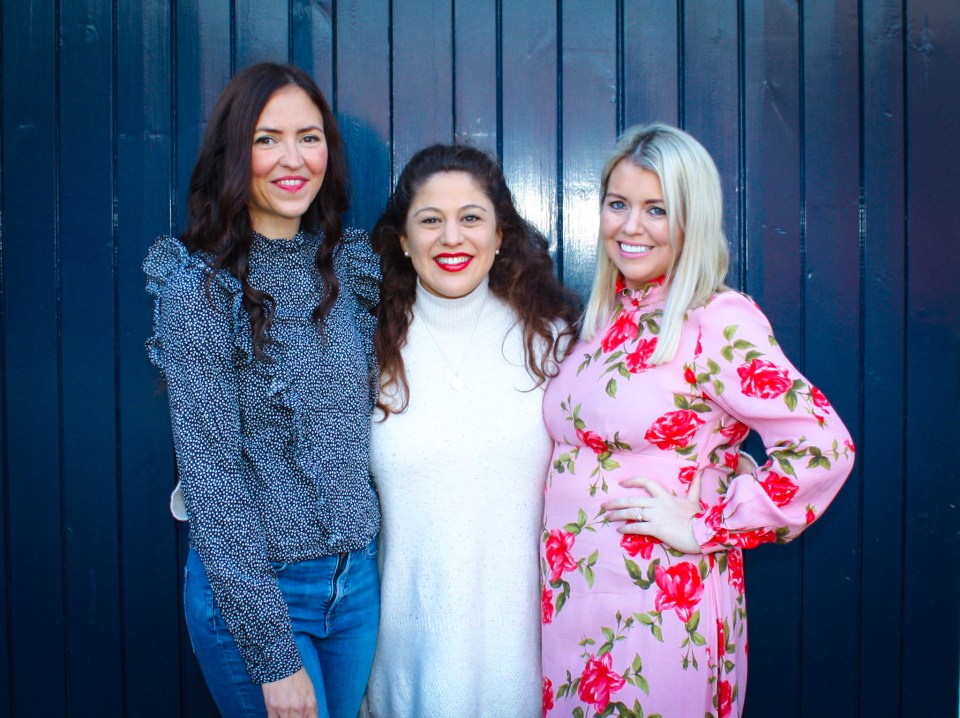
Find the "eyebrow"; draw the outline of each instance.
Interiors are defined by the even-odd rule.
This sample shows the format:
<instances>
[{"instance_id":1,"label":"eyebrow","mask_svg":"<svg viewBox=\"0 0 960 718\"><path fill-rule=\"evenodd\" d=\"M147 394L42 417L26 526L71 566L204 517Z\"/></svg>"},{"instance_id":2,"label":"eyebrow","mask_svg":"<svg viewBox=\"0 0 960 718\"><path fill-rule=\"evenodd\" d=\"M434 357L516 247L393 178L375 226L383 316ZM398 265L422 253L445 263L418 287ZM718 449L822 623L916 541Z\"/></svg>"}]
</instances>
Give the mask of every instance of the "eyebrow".
<instances>
[{"instance_id":1,"label":"eyebrow","mask_svg":"<svg viewBox=\"0 0 960 718\"><path fill-rule=\"evenodd\" d=\"M615 192L608 191L605 195L605 199L607 198L614 197L625 200L626 196L620 194ZM646 199L641 202L644 204L650 204L663 203L665 202L663 198L657 198L653 199Z\"/></svg>"},{"instance_id":2,"label":"eyebrow","mask_svg":"<svg viewBox=\"0 0 960 718\"><path fill-rule=\"evenodd\" d=\"M474 210L478 210L485 213L488 213L488 209L480 205L472 204L468 204L459 208L458 211L461 211L469 209ZM413 215L414 216L427 211L440 212L439 208L431 206L426 206L416 210Z\"/></svg>"},{"instance_id":3,"label":"eyebrow","mask_svg":"<svg viewBox=\"0 0 960 718\"><path fill-rule=\"evenodd\" d=\"M317 131L324 132L324 128L316 125L311 125L297 130L297 134L313 131ZM280 129L269 127L258 127L253 131L257 132L280 133Z\"/></svg>"}]
</instances>

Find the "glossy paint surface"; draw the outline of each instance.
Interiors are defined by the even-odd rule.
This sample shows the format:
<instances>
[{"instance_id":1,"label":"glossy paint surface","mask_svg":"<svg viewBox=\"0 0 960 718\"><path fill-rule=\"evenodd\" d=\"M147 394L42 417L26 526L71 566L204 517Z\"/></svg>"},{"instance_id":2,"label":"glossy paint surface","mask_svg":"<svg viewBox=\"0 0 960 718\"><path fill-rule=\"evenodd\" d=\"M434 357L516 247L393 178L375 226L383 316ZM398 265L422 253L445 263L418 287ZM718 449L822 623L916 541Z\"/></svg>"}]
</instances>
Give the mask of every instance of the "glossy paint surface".
<instances>
[{"instance_id":1,"label":"glossy paint surface","mask_svg":"<svg viewBox=\"0 0 960 718\"><path fill-rule=\"evenodd\" d=\"M573 0L290 0L273 4L254 0L9 0L3 3L0 165L0 715L210 715L212 709L182 626L180 595L186 536L166 511L175 477L166 401L144 349L152 314L139 265L154 236L182 228L186 189L204 124L221 89L235 68L259 59L294 61L313 73L337 112L352 173L351 223L369 230L406 158L426 143L461 139L499 153L520 210L548 235L561 278L581 292L589 287L597 244L599 172L619 130L633 123L660 120L682 125L702 141L721 169L732 263L728 283L753 295L767 313L787 354L824 390L852 430L860 452L856 471L824 519L799 542L748 552L751 658L747 716L823 716L956 715L960 662L960 471L954 458L960 429L953 405L960 394L960 201L960 5L954 0L808 0L804 2Z\"/></svg>"}]
</instances>

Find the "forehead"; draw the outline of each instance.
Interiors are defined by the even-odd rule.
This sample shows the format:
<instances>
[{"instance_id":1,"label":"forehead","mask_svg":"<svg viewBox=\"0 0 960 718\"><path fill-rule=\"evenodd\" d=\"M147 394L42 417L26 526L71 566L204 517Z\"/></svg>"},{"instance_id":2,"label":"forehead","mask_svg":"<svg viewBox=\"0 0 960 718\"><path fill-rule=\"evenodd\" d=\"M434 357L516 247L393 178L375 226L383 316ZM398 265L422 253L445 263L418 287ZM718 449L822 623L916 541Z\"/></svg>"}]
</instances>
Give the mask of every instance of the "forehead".
<instances>
[{"instance_id":1,"label":"forehead","mask_svg":"<svg viewBox=\"0 0 960 718\"><path fill-rule=\"evenodd\" d=\"M661 183L656 173L635 164L626 157L616 164L610 174L607 185L607 192L613 192L619 194L635 194L647 196L655 195L659 197L662 193Z\"/></svg>"},{"instance_id":2,"label":"forehead","mask_svg":"<svg viewBox=\"0 0 960 718\"><path fill-rule=\"evenodd\" d=\"M420 206L447 206L458 207L468 204L492 207L492 203L480 185L472 175L466 172L458 171L445 171L435 173L429 177L421 185L415 194L410 208L414 211Z\"/></svg>"},{"instance_id":3,"label":"forehead","mask_svg":"<svg viewBox=\"0 0 960 718\"><path fill-rule=\"evenodd\" d=\"M288 85L274 92L262 110L257 123L258 127L264 125L275 127L294 125L299 127L311 125L323 127L323 119L320 109L303 89L295 85Z\"/></svg>"}]
</instances>

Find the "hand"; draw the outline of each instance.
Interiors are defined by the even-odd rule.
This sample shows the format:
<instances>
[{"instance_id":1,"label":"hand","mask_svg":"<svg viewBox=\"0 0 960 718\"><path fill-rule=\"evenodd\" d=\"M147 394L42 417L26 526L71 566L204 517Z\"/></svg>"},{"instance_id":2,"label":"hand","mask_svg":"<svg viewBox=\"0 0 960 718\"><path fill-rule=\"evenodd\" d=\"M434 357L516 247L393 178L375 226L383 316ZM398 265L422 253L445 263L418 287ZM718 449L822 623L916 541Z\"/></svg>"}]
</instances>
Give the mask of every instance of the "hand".
<instances>
[{"instance_id":1,"label":"hand","mask_svg":"<svg viewBox=\"0 0 960 718\"><path fill-rule=\"evenodd\" d=\"M652 536L678 551L699 555L702 551L693 533L692 518L702 510L699 502L700 492L700 478L696 477L691 483L687 497L679 497L669 492L655 480L643 478L628 479L620 482L620 486L645 489L649 496L623 497L606 502L601 506L606 512L605 518L610 521L620 521L629 522L617 528L620 533Z\"/></svg>"},{"instance_id":2,"label":"hand","mask_svg":"<svg viewBox=\"0 0 960 718\"><path fill-rule=\"evenodd\" d=\"M316 697L312 683L305 669L302 668L295 673L280 680L263 684L262 687L268 718L317 718L318 712Z\"/></svg>"}]
</instances>

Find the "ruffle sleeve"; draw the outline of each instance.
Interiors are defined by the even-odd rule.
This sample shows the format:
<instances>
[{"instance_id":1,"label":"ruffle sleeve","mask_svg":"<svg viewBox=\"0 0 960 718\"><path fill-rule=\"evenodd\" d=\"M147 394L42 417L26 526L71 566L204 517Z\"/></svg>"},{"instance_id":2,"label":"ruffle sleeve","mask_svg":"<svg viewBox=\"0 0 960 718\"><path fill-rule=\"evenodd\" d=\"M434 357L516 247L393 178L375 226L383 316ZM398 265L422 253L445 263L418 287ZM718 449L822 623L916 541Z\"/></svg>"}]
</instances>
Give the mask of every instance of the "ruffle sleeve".
<instances>
[{"instance_id":1,"label":"ruffle sleeve","mask_svg":"<svg viewBox=\"0 0 960 718\"><path fill-rule=\"evenodd\" d=\"M213 273L200 256L190 255L177 239L163 236L153 244L144 263L148 291L155 299L154 334L148 342L151 361L159 367L166 381L182 496L191 526L191 544L199 554L222 615L240 651L251 679L257 683L273 681L295 673L303 664L293 636L285 601L267 557L266 534L241 466L244 443L238 385L240 368L253 361L252 338L239 282L225 271Z\"/></svg>"},{"instance_id":2,"label":"ruffle sleeve","mask_svg":"<svg viewBox=\"0 0 960 718\"><path fill-rule=\"evenodd\" d=\"M338 247L336 259L338 277L343 284L355 297L355 319L364 347L369 375L369 395L371 404L375 404L379 393L379 367L373 339L376 328L376 318L374 312L380 299L381 274L379 258L373 250L367 234L360 229L349 228L344 231L341 243Z\"/></svg>"},{"instance_id":3,"label":"ruffle sleeve","mask_svg":"<svg viewBox=\"0 0 960 718\"><path fill-rule=\"evenodd\" d=\"M762 543L791 541L819 516L836 495L852 469L855 451L849 432L824 394L802 375L784 355L765 316L751 299L730 290L719 295L702 310L696 362L693 370L709 400L723 409L732 419L718 429L733 444L739 444L751 429L760 435L770 460L753 472L734 475L722 489L720 497L693 521L694 534L706 553L731 547L749 548Z\"/></svg>"}]
</instances>

